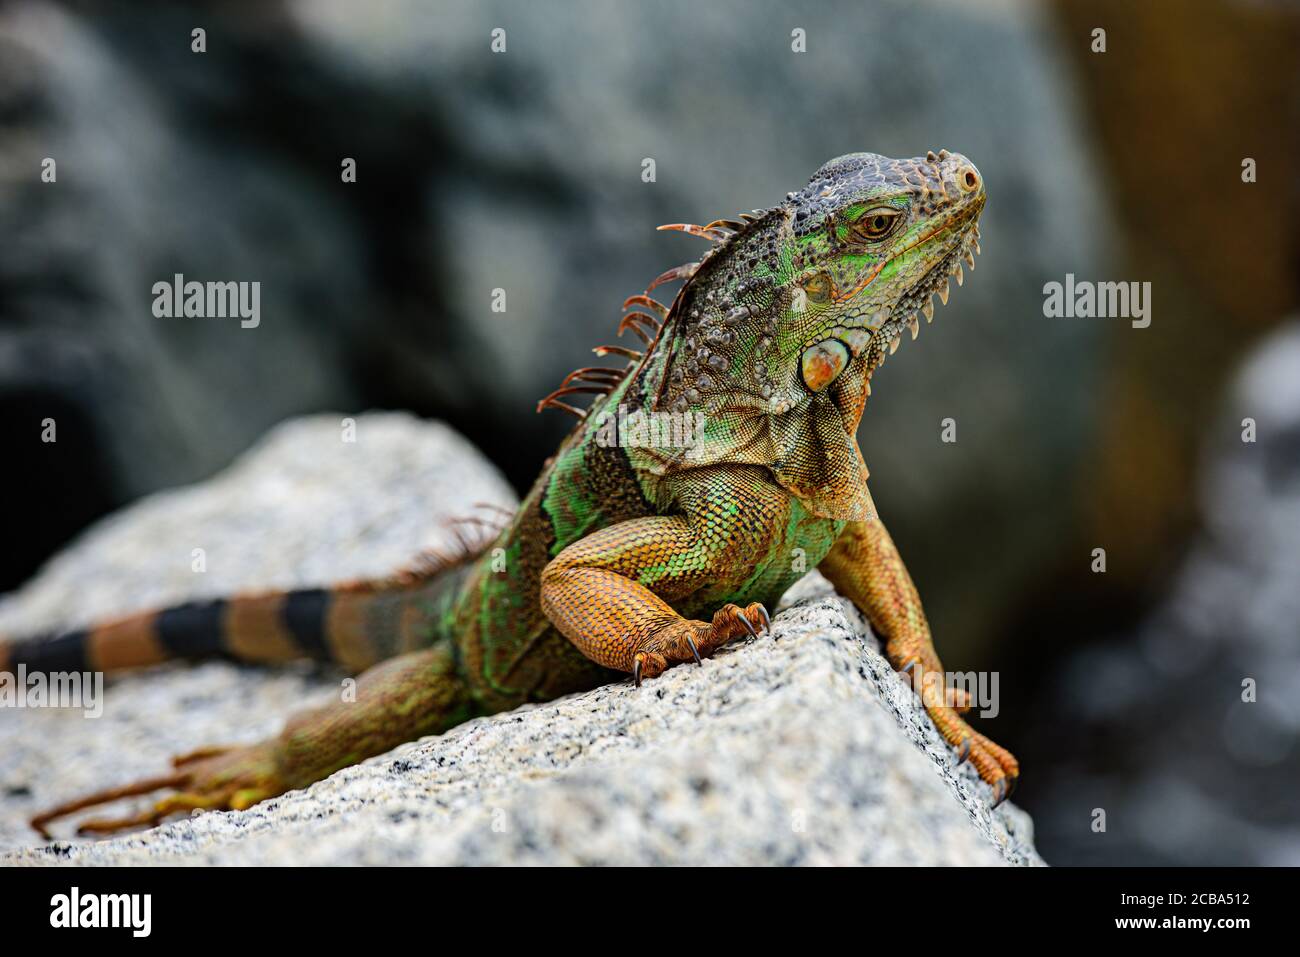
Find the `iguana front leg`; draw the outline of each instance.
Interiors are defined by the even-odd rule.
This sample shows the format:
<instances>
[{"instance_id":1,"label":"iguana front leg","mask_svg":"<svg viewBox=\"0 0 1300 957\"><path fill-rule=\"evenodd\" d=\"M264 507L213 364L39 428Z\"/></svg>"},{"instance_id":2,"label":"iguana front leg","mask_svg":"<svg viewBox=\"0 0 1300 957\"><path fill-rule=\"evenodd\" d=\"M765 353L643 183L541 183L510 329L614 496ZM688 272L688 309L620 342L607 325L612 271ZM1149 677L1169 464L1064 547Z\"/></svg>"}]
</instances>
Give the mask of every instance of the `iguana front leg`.
<instances>
[{"instance_id":1,"label":"iguana front leg","mask_svg":"<svg viewBox=\"0 0 1300 957\"><path fill-rule=\"evenodd\" d=\"M873 519L847 525L818 569L867 616L875 630L885 638L885 653L895 668L908 674L941 734L965 759L969 757L981 776L993 788L995 805L1008 797L1019 775L1019 764L1010 753L970 727L958 714L968 706L965 696L945 687L943 667L935 649L917 590L890 535L871 506Z\"/></svg>"},{"instance_id":2,"label":"iguana front leg","mask_svg":"<svg viewBox=\"0 0 1300 957\"><path fill-rule=\"evenodd\" d=\"M631 672L637 680L655 677L671 664L701 659L729 640L770 627L770 616L760 603L722 605L708 622L685 619L669 603L705 588L725 592L730 584L743 582L771 545L773 529L781 527L790 507L787 495L753 468L699 470L677 487L682 514L634 519L598 531L565 548L542 572L541 606L552 623L585 655L605 667Z\"/></svg>"}]
</instances>

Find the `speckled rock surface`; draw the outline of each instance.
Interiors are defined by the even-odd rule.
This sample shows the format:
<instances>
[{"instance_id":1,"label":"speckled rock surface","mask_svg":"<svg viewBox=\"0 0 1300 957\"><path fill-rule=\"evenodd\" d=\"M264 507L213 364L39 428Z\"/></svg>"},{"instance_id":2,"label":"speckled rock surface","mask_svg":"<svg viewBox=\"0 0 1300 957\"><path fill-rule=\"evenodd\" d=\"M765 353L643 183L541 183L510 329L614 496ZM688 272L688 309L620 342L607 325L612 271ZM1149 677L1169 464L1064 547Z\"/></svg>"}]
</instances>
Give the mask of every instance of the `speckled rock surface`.
<instances>
[{"instance_id":1,"label":"speckled rock surface","mask_svg":"<svg viewBox=\"0 0 1300 957\"><path fill-rule=\"evenodd\" d=\"M248 588L289 588L389 573L426 547L448 543L448 518L477 514L475 502L515 506L514 492L468 441L444 425L399 413L355 415L354 441L344 442L345 413L301 417L280 425L224 471L202 483L153 495L93 526L23 588L0 599L0 634L20 635L79 626L95 619ZM271 670L210 661L199 665L177 664L112 680L106 690L105 715L92 721L73 711L0 709L0 849L34 845L39 839L24 823L38 809L83 792L157 773L169 757L202 743L254 740L276 732L288 714L338 690L339 674L304 664ZM193 571L193 549L204 549L205 572Z\"/></svg>"},{"instance_id":2,"label":"speckled rock surface","mask_svg":"<svg viewBox=\"0 0 1300 957\"><path fill-rule=\"evenodd\" d=\"M476 721L406 746L244 812L202 815L102 842L62 841L44 848L23 823L34 808L90 788L158 772L167 755L207 742L255 739L275 731L286 712L335 693L338 677L317 669L264 671L217 663L163 668L117 681L109 687L104 717L90 721L71 711L14 711L0 719L0 863L148 864L615 863L738 864L1036 864L1031 821L1010 803L991 811L988 791L969 766L958 767L911 691L892 671L856 610L814 573L796 587L771 636L732 645L702 667L676 668L638 690L626 682ZM146 500L75 544L24 591L0 604L0 628L25 629L248 584L324 581L393 567L443 534L440 520L479 500L509 502L510 492L464 441L440 426L396 414L358 418L358 448L337 450L338 417L315 417L283 426L233 468L205 485ZM188 571L193 540L224 558L204 577Z\"/></svg>"}]
</instances>

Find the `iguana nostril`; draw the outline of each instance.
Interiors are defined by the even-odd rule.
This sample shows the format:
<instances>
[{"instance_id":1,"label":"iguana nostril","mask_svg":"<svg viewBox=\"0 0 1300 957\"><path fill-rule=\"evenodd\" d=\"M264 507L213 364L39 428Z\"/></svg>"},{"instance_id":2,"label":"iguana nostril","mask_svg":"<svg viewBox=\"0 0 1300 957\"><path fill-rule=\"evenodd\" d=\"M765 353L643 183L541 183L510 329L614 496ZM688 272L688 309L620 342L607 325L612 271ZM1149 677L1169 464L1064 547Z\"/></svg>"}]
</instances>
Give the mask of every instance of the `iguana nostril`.
<instances>
[{"instance_id":1,"label":"iguana nostril","mask_svg":"<svg viewBox=\"0 0 1300 957\"><path fill-rule=\"evenodd\" d=\"M979 184L979 177L973 169L969 168L963 173L962 182L965 189L972 190L976 188Z\"/></svg>"}]
</instances>

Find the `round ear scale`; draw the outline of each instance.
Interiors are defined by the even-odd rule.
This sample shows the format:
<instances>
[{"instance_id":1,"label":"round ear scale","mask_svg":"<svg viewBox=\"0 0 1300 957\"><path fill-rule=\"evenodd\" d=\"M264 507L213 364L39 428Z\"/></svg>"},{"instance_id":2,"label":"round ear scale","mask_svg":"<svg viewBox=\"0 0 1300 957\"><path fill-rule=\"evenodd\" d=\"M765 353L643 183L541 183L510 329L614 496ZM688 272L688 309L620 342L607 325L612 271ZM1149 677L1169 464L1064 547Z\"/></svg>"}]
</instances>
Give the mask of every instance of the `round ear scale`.
<instances>
[{"instance_id":1,"label":"round ear scale","mask_svg":"<svg viewBox=\"0 0 1300 957\"><path fill-rule=\"evenodd\" d=\"M828 339L807 348L803 353L801 359L801 371L804 383L814 393L820 392L830 385L848 365L850 358L850 352L847 346L837 339Z\"/></svg>"}]
</instances>

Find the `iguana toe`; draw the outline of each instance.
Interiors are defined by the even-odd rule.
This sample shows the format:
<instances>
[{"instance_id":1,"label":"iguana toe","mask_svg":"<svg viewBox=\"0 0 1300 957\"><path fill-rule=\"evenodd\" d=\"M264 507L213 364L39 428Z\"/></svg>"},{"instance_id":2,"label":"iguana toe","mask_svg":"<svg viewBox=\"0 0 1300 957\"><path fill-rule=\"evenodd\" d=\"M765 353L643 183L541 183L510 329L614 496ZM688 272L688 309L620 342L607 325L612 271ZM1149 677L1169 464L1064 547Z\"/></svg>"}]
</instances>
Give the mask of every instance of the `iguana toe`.
<instances>
[{"instance_id":1,"label":"iguana toe","mask_svg":"<svg viewBox=\"0 0 1300 957\"><path fill-rule=\"evenodd\" d=\"M967 692L942 685L943 673L935 658L927 662L925 652L903 654L895 648L890 655L901 675L905 677L921 697L925 708L945 741L957 750L957 765L970 761L982 778L993 790L992 807L996 807L1008 798L1019 776L1019 763L1012 754L969 726L960 714L970 708L973 699Z\"/></svg>"},{"instance_id":2,"label":"iguana toe","mask_svg":"<svg viewBox=\"0 0 1300 957\"><path fill-rule=\"evenodd\" d=\"M770 630L770 616L761 603L752 603L744 608L734 604L727 604L716 612L711 623L683 620L664 630L642 645L632 658L632 678L638 688L644 679L657 677L670 666L691 661L701 665L703 657L711 655L718 647L746 634L756 638L762 630Z\"/></svg>"},{"instance_id":3,"label":"iguana toe","mask_svg":"<svg viewBox=\"0 0 1300 957\"><path fill-rule=\"evenodd\" d=\"M744 634L757 638L760 631L771 632L771 618L765 607L760 603L754 602L743 608L734 604L727 604L713 616L711 646L716 647Z\"/></svg>"},{"instance_id":4,"label":"iguana toe","mask_svg":"<svg viewBox=\"0 0 1300 957\"><path fill-rule=\"evenodd\" d=\"M33 818L30 825L45 837L50 837L47 827L51 822L88 808L100 806L125 798L171 788L174 792L161 798L149 809L117 818L102 817L90 819L79 824L78 832L84 834L105 834L136 827L154 826L171 815L199 810L242 810L287 790L277 771L274 741L249 746L206 748L172 759L176 772L166 776L144 779L125 786L102 790L55 807Z\"/></svg>"}]
</instances>

